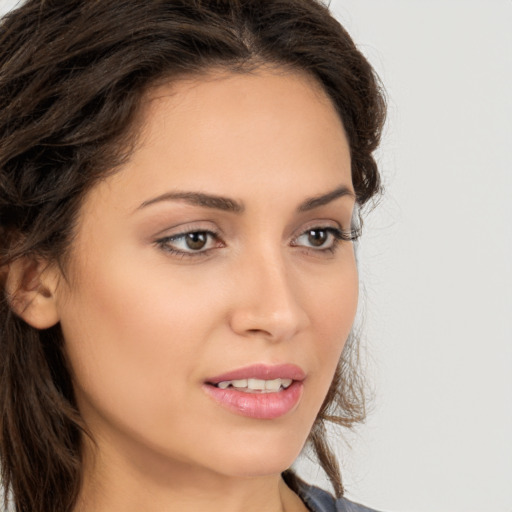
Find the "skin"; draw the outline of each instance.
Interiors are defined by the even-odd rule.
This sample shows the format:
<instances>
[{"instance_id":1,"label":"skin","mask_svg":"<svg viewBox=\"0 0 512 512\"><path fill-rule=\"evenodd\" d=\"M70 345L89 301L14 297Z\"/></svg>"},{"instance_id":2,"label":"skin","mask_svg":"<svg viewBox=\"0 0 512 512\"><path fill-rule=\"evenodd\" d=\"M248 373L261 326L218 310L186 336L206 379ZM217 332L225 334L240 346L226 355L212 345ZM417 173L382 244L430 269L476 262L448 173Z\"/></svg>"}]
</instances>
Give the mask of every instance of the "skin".
<instances>
[{"instance_id":1,"label":"skin","mask_svg":"<svg viewBox=\"0 0 512 512\"><path fill-rule=\"evenodd\" d=\"M165 511L298 511L307 509L279 476L299 455L326 394L355 315L359 280L351 241L335 241L329 230L350 228L354 204L348 143L339 116L317 83L302 74L262 68L251 74L232 75L223 71L157 88L148 96L140 142L129 162L117 173L97 184L88 194L81 209L66 278L55 274L47 279L58 284L51 293L55 317L61 322L73 375L79 409L97 444L86 443L84 481L77 510L98 512ZM288 414L270 421L240 416L218 405L201 389L206 378L255 363L294 363L307 373L300 402ZM242 206L243 212L226 211L177 199L152 200L177 192L199 192L229 198ZM179 233L207 231L217 232L194 256ZM342 187L351 192L307 211L296 210L305 201ZM309 230L323 228L326 242L316 246Z\"/></svg>"}]
</instances>

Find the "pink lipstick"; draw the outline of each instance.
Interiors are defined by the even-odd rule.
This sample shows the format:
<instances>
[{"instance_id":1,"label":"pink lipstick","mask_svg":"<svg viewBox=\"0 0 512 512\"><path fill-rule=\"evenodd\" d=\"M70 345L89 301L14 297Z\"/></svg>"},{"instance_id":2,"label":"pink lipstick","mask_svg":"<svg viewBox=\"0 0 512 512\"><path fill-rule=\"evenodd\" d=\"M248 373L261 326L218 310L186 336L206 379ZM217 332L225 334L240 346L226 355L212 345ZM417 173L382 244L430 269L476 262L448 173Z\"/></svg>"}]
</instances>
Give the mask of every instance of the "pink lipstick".
<instances>
[{"instance_id":1,"label":"pink lipstick","mask_svg":"<svg viewBox=\"0 0 512 512\"><path fill-rule=\"evenodd\" d=\"M293 364L271 365L257 364L232 371L207 379L203 386L204 391L217 403L234 413L254 419L273 419L283 416L296 406L302 395L305 374L301 368Z\"/></svg>"}]
</instances>

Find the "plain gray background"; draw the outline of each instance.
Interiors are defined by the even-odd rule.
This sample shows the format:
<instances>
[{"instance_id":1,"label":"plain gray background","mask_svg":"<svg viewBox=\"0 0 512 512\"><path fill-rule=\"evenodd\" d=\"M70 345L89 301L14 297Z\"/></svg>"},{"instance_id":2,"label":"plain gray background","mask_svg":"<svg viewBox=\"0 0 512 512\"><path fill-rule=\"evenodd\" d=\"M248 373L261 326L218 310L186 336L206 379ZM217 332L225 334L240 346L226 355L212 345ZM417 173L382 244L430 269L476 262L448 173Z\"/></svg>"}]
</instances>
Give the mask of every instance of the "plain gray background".
<instances>
[{"instance_id":1,"label":"plain gray background","mask_svg":"<svg viewBox=\"0 0 512 512\"><path fill-rule=\"evenodd\" d=\"M367 424L338 444L349 497L373 507L394 512L512 512L512 63L512 0L332 0L331 8L381 75L389 95L389 119L379 156L387 194L368 220L359 253L363 300L366 371L376 394ZM313 483L325 483L318 471L306 462L298 465ZM17 2L0 0L0 12L7 10Z\"/></svg>"}]
</instances>

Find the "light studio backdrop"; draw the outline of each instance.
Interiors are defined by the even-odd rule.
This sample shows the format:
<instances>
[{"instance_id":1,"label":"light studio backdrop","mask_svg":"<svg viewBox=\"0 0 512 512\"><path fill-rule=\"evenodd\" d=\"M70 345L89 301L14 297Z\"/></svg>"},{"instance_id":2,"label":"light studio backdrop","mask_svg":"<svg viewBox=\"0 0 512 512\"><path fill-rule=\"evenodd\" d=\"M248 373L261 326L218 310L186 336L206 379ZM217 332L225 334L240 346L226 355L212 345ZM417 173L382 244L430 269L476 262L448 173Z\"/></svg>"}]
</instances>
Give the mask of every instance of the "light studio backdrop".
<instances>
[{"instance_id":1,"label":"light studio backdrop","mask_svg":"<svg viewBox=\"0 0 512 512\"><path fill-rule=\"evenodd\" d=\"M339 442L348 496L367 505L392 512L512 512L512 48L512 0L332 0L331 7L380 74L389 95L389 119L379 157L387 193L368 221L359 252L363 296L366 371L375 394L367 423L347 439L353 448ZM322 476L308 462L300 462L301 473L323 485ZM0 14L15 6L16 1L0 0Z\"/></svg>"}]
</instances>

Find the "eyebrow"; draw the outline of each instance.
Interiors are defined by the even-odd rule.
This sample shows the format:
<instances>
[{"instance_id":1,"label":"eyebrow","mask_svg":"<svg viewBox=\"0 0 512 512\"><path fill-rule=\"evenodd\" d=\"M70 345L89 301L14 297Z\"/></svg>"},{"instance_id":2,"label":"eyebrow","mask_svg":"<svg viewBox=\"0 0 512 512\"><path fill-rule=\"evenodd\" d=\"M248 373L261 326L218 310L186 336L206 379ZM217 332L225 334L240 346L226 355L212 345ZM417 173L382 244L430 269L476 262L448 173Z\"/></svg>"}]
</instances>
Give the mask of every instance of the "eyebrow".
<instances>
[{"instance_id":1,"label":"eyebrow","mask_svg":"<svg viewBox=\"0 0 512 512\"><path fill-rule=\"evenodd\" d=\"M330 192L307 199L301 203L297 209L298 212L306 212L324 205L328 204L333 201L339 198L347 196L355 200L356 198L354 192L345 186L341 186L336 189Z\"/></svg>"},{"instance_id":2,"label":"eyebrow","mask_svg":"<svg viewBox=\"0 0 512 512\"><path fill-rule=\"evenodd\" d=\"M169 192L152 199L146 201L141 204L138 209L144 208L155 203L163 201L183 201L190 204L203 207L236 213L242 213L245 208L242 204L232 199L220 196L207 194L198 192L181 192Z\"/></svg>"},{"instance_id":3,"label":"eyebrow","mask_svg":"<svg viewBox=\"0 0 512 512\"><path fill-rule=\"evenodd\" d=\"M138 210L159 202L166 201L183 201L192 205L235 213L243 213L246 207L241 203L233 199L216 195L202 193L200 192L177 191L175 192L169 192L143 202L137 209ZM355 199L355 193L345 186L340 186L334 190L321 195L308 198L301 203L297 208L297 212L306 212L327 204L339 198L346 196Z\"/></svg>"}]
</instances>

